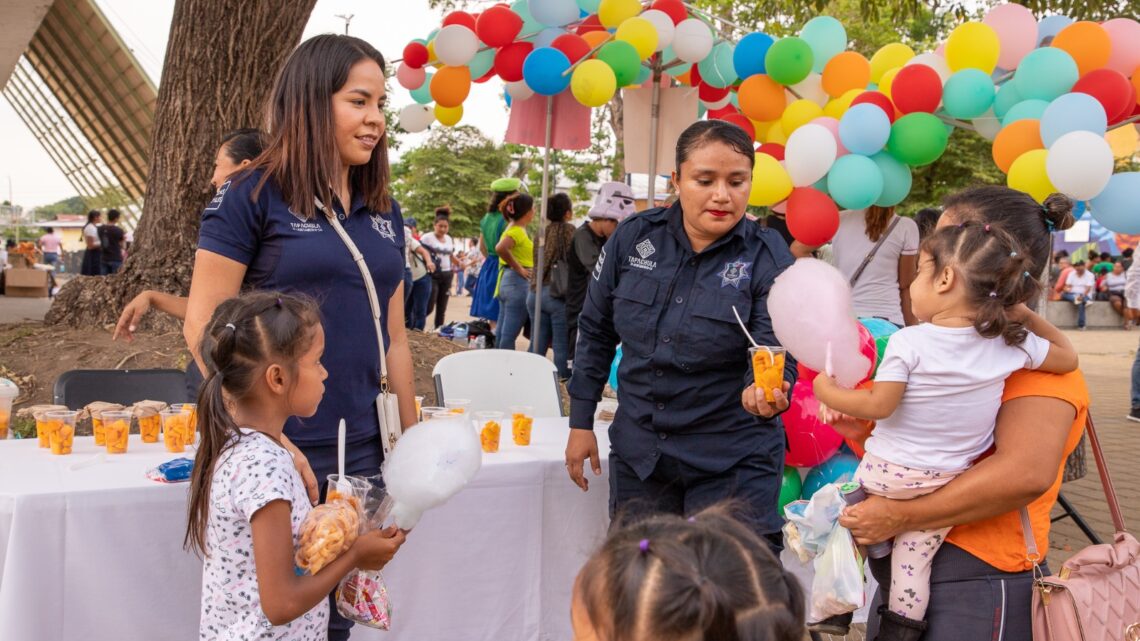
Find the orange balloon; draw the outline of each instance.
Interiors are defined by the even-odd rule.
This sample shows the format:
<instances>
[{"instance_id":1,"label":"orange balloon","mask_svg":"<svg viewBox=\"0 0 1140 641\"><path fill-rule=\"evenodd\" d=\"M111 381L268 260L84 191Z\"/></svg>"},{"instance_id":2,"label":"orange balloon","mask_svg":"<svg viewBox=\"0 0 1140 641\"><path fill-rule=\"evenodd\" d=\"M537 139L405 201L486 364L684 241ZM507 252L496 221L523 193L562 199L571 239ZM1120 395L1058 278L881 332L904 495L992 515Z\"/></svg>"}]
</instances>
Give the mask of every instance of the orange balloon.
<instances>
[{"instance_id":1,"label":"orange balloon","mask_svg":"<svg viewBox=\"0 0 1140 641\"><path fill-rule=\"evenodd\" d=\"M611 38L612 34L606 31L590 31L580 35L589 45L590 49L594 49Z\"/></svg>"},{"instance_id":2,"label":"orange balloon","mask_svg":"<svg viewBox=\"0 0 1140 641\"><path fill-rule=\"evenodd\" d=\"M1112 48L1110 37L1103 27L1096 23L1087 21L1078 21L1064 28L1055 36L1051 46L1059 48L1069 53L1077 64L1081 77L1091 71L1104 67L1107 63L1111 54Z\"/></svg>"},{"instance_id":3,"label":"orange balloon","mask_svg":"<svg viewBox=\"0 0 1140 641\"><path fill-rule=\"evenodd\" d=\"M691 68L683 73L675 77L678 82L682 85L687 86L691 86Z\"/></svg>"},{"instance_id":4,"label":"orange balloon","mask_svg":"<svg viewBox=\"0 0 1140 641\"><path fill-rule=\"evenodd\" d=\"M787 104L787 100L784 87L765 74L756 74L745 79L738 89L739 106L742 113L752 120L757 121L769 121L778 119L783 113Z\"/></svg>"},{"instance_id":5,"label":"orange balloon","mask_svg":"<svg viewBox=\"0 0 1140 641\"><path fill-rule=\"evenodd\" d=\"M1040 133L1040 121L1035 119L1018 120L1005 127L998 133L993 142L992 153L994 162L1003 173L1007 173L1015 160L1027 151L1045 148Z\"/></svg>"},{"instance_id":6,"label":"orange balloon","mask_svg":"<svg viewBox=\"0 0 1140 641\"><path fill-rule=\"evenodd\" d=\"M861 54L854 51L847 51L835 55L825 66L822 73L822 85L826 93L833 98L838 98L848 91L854 89L865 89L870 81L870 62Z\"/></svg>"},{"instance_id":7,"label":"orange balloon","mask_svg":"<svg viewBox=\"0 0 1140 641\"><path fill-rule=\"evenodd\" d=\"M429 89L431 96L438 105L447 108L452 108L460 106L469 94L471 85L470 69L466 66L445 66L433 75Z\"/></svg>"},{"instance_id":8,"label":"orange balloon","mask_svg":"<svg viewBox=\"0 0 1140 641\"><path fill-rule=\"evenodd\" d=\"M1140 104L1140 66L1138 66L1131 76L1131 82L1136 92L1136 101L1139 106Z\"/></svg>"}]
</instances>

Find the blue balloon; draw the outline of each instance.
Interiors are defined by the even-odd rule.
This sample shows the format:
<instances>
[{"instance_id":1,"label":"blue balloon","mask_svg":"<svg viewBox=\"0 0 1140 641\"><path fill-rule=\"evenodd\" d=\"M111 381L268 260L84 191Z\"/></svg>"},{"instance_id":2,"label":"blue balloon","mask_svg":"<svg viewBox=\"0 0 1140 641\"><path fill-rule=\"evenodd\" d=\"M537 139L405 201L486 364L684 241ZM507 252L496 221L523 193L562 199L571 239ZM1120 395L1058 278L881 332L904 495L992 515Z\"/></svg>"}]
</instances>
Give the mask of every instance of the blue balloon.
<instances>
[{"instance_id":1,"label":"blue balloon","mask_svg":"<svg viewBox=\"0 0 1140 641\"><path fill-rule=\"evenodd\" d=\"M560 28L555 27L551 27L542 30L536 37L534 41L536 48L543 47L550 47L556 38L566 33L566 31Z\"/></svg>"},{"instance_id":2,"label":"blue balloon","mask_svg":"<svg viewBox=\"0 0 1140 641\"><path fill-rule=\"evenodd\" d=\"M884 182L882 173L875 162L868 157L856 154L849 154L836 159L827 176L829 194L841 208L852 210L865 208L875 203L882 194Z\"/></svg>"},{"instance_id":3,"label":"blue balloon","mask_svg":"<svg viewBox=\"0 0 1140 641\"><path fill-rule=\"evenodd\" d=\"M1045 17L1038 22L1037 44L1040 46L1041 42L1046 38L1055 36L1063 29L1073 23L1072 19L1066 16L1059 15Z\"/></svg>"},{"instance_id":4,"label":"blue balloon","mask_svg":"<svg viewBox=\"0 0 1140 641\"><path fill-rule=\"evenodd\" d=\"M765 61L765 56L775 39L764 33L756 32L745 35L736 45L733 56L733 63L736 74L739 78L744 79L757 74L762 74L766 72Z\"/></svg>"},{"instance_id":5,"label":"blue balloon","mask_svg":"<svg viewBox=\"0 0 1140 641\"><path fill-rule=\"evenodd\" d=\"M871 157L880 170L883 180L883 186L881 194L874 204L881 207L891 207L899 204L908 196L912 186L912 175L910 167L895 158L886 151L882 151Z\"/></svg>"},{"instance_id":6,"label":"blue balloon","mask_svg":"<svg viewBox=\"0 0 1140 641\"><path fill-rule=\"evenodd\" d=\"M1028 99L1020 102L1011 107L1002 119L1002 126L1004 127L1019 120L1026 119L1040 119L1049 105L1046 100Z\"/></svg>"},{"instance_id":7,"label":"blue balloon","mask_svg":"<svg viewBox=\"0 0 1140 641\"><path fill-rule=\"evenodd\" d=\"M720 42L714 46L711 52L703 60L698 63L698 67L702 82L714 87L721 88L730 87L737 79L737 74L734 67L734 46L727 42Z\"/></svg>"},{"instance_id":8,"label":"blue balloon","mask_svg":"<svg viewBox=\"0 0 1140 641\"><path fill-rule=\"evenodd\" d=\"M840 21L830 16L823 15L813 18L807 22L801 31L800 38L807 42L813 53L813 71L820 74L829 60L846 49L847 45L847 33Z\"/></svg>"},{"instance_id":9,"label":"blue balloon","mask_svg":"<svg viewBox=\"0 0 1140 641\"><path fill-rule=\"evenodd\" d=\"M859 465L859 459L854 456L840 453L810 470L804 479L802 499L809 500L820 489L830 483L843 483L853 481Z\"/></svg>"},{"instance_id":10,"label":"blue balloon","mask_svg":"<svg viewBox=\"0 0 1140 641\"><path fill-rule=\"evenodd\" d=\"M1126 234L1140 234L1140 172L1127 172L1113 175L1101 193L1089 201L1089 210L1092 217L1111 232Z\"/></svg>"},{"instance_id":11,"label":"blue balloon","mask_svg":"<svg viewBox=\"0 0 1140 641\"><path fill-rule=\"evenodd\" d=\"M850 152L866 156L872 155L883 149L889 139L891 127L890 119L878 106L866 103L851 106L840 118L838 130L840 141Z\"/></svg>"},{"instance_id":12,"label":"blue balloon","mask_svg":"<svg viewBox=\"0 0 1140 641\"><path fill-rule=\"evenodd\" d=\"M528 6L528 0L516 0L510 7L511 11L517 14L523 21L523 26L519 32L520 40L533 42L535 35L542 29L543 25L534 18L531 13Z\"/></svg>"},{"instance_id":13,"label":"blue balloon","mask_svg":"<svg viewBox=\"0 0 1140 641\"><path fill-rule=\"evenodd\" d=\"M1016 85L1012 82L1006 82L997 89L993 103L993 108L994 114L1000 121L1012 107L1023 100L1017 89Z\"/></svg>"},{"instance_id":14,"label":"blue balloon","mask_svg":"<svg viewBox=\"0 0 1140 641\"><path fill-rule=\"evenodd\" d=\"M539 95L552 96L562 92L569 85L571 74L563 74L570 68L570 62L565 54L555 48L545 47L533 50L526 58L523 65L523 78L527 85Z\"/></svg>"},{"instance_id":15,"label":"blue balloon","mask_svg":"<svg viewBox=\"0 0 1140 641\"><path fill-rule=\"evenodd\" d=\"M611 366L609 381L608 380L610 386L613 390L617 391L619 385L618 378L618 371L620 363L622 359L622 346L619 344L616 349L615 356Z\"/></svg>"},{"instance_id":16,"label":"blue balloon","mask_svg":"<svg viewBox=\"0 0 1140 641\"><path fill-rule=\"evenodd\" d=\"M472 80L476 80L483 77L493 67L496 50L489 48L476 54L468 64Z\"/></svg>"},{"instance_id":17,"label":"blue balloon","mask_svg":"<svg viewBox=\"0 0 1140 641\"><path fill-rule=\"evenodd\" d=\"M410 91L411 98L418 104L425 105L431 103L433 99L430 92L430 85L434 74L429 72L425 74L425 82L418 88Z\"/></svg>"},{"instance_id":18,"label":"blue balloon","mask_svg":"<svg viewBox=\"0 0 1140 641\"><path fill-rule=\"evenodd\" d=\"M1041 138L1047 149L1060 137L1073 131L1089 131L1103 137L1107 129L1107 118L1102 104L1096 99L1086 93L1069 93L1059 97L1050 103L1041 116L1040 127Z\"/></svg>"},{"instance_id":19,"label":"blue balloon","mask_svg":"<svg viewBox=\"0 0 1140 641\"><path fill-rule=\"evenodd\" d=\"M1050 101L1070 91L1079 78L1079 73L1077 65L1071 56L1064 50L1052 47L1044 47L1033 50L1022 59L1011 82L1015 84L1019 95L1023 100L1032 99Z\"/></svg>"},{"instance_id":20,"label":"blue balloon","mask_svg":"<svg viewBox=\"0 0 1140 641\"><path fill-rule=\"evenodd\" d=\"M507 108L510 108L512 104L513 100L509 92L504 89L503 94Z\"/></svg>"},{"instance_id":21,"label":"blue balloon","mask_svg":"<svg viewBox=\"0 0 1140 641\"><path fill-rule=\"evenodd\" d=\"M537 22L547 26L564 26L576 20L579 15L579 8L575 0L528 0L528 10Z\"/></svg>"},{"instance_id":22,"label":"blue balloon","mask_svg":"<svg viewBox=\"0 0 1140 641\"><path fill-rule=\"evenodd\" d=\"M963 119L971 119L983 114L993 105L995 97L995 87L989 75L979 69L967 68L953 74L946 82L943 94L943 102L945 110L952 117Z\"/></svg>"}]
</instances>

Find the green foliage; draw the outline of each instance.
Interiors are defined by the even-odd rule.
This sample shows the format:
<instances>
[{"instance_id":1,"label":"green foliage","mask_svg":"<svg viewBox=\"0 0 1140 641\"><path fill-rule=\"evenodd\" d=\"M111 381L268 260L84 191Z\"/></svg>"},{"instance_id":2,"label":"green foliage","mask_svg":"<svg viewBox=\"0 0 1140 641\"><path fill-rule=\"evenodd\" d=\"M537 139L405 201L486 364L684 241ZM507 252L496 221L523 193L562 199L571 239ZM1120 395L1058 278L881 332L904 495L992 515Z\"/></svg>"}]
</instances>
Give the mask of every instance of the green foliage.
<instances>
[{"instance_id":1,"label":"green foliage","mask_svg":"<svg viewBox=\"0 0 1140 641\"><path fill-rule=\"evenodd\" d=\"M899 208L903 212L912 213L924 207L939 207L942 198L949 194L975 185L990 184L1005 185L1006 178L992 160L991 143L974 132L955 129L951 136L946 152L935 162L927 166L914 170L911 193Z\"/></svg>"},{"instance_id":2,"label":"green foliage","mask_svg":"<svg viewBox=\"0 0 1140 641\"><path fill-rule=\"evenodd\" d=\"M90 209L81 197L77 196L73 196L48 205L36 208L37 217L44 219L50 219L62 214L85 214Z\"/></svg>"},{"instance_id":3,"label":"green foliage","mask_svg":"<svg viewBox=\"0 0 1140 641\"><path fill-rule=\"evenodd\" d=\"M479 221L484 213L488 199L490 182L506 174L511 159L505 148L490 141L474 127L462 125L453 128L439 127L434 129L424 144L405 153L392 169L394 194L400 203L405 216L414 216L422 229L426 229L434 217L434 208L448 204L452 209L450 234L454 236L471 237L477 235Z\"/></svg>"}]
</instances>

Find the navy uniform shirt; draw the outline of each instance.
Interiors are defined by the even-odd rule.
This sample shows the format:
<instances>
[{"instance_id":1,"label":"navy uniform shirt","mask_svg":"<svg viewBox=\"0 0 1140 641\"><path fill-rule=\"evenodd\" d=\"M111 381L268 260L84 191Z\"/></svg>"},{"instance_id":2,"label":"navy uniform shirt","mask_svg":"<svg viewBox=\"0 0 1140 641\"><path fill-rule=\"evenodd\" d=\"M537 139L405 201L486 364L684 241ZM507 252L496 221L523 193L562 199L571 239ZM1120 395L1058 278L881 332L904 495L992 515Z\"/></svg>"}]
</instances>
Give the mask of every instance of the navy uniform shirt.
<instances>
[{"instance_id":1,"label":"navy uniform shirt","mask_svg":"<svg viewBox=\"0 0 1140 641\"><path fill-rule=\"evenodd\" d=\"M570 425L575 428L592 428L594 414L619 341L624 348L619 370L619 408L610 429L611 448L644 479L650 475L662 453L707 472L722 472L746 456L785 438L778 418L764 420L746 413L741 403L741 390L753 380L748 343L733 314L734 306L759 345L778 345L767 309L767 295L775 277L794 262L785 242L774 232L742 219L731 231L698 254L694 252L683 228L680 205L649 210L625 220L604 247L593 274L581 316L573 376L568 388L571 398ZM787 358L784 379L794 384L795 362Z\"/></svg>"},{"instance_id":2,"label":"navy uniform shirt","mask_svg":"<svg viewBox=\"0 0 1140 641\"><path fill-rule=\"evenodd\" d=\"M363 279L345 244L320 211L310 220L291 212L274 180L267 181L255 201L250 198L262 174L259 169L224 183L203 214L198 247L247 265L242 288L302 293L317 300L327 343L322 360L328 372L323 398L315 415L305 419L290 418L284 433L299 446L336 444L338 420L346 419L348 443L377 438L379 427L374 403L379 390L379 355L370 305ZM370 211L357 193L348 216L338 202L331 205L368 265L379 298L385 349L389 342L387 327L388 302L404 278L404 236L401 212L395 200L389 213Z\"/></svg>"}]
</instances>

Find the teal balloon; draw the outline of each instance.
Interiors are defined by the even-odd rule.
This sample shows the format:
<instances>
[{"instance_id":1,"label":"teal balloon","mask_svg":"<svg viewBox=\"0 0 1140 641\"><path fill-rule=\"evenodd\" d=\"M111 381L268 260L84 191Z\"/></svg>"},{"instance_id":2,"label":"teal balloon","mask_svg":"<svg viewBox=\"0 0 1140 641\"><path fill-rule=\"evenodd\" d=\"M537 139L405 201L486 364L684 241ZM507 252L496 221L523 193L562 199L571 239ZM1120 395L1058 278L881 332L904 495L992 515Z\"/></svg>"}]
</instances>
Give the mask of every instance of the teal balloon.
<instances>
[{"instance_id":1,"label":"teal balloon","mask_svg":"<svg viewBox=\"0 0 1140 641\"><path fill-rule=\"evenodd\" d=\"M1028 99L1018 103L1008 110L1002 120L1002 126L1005 127L1016 121L1026 119L1041 119L1049 105L1048 101L1035 99Z\"/></svg>"},{"instance_id":2,"label":"teal balloon","mask_svg":"<svg viewBox=\"0 0 1140 641\"><path fill-rule=\"evenodd\" d=\"M608 382L613 390L617 391L619 386L618 373L619 368L622 357L622 346L619 344L616 349L614 360L612 361L610 373Z\"/></svg>"},{"instance_id":3,"label":"teal balloon","mask_svg":"<svg viewBox=\"0 0 1140 641\"><path fill-rule=\"evenodd\" d=\"M641 85L648 81L652 75L652 71L648 67L641 65L638 72L637 76L633 83L635 85Z\"/></svg>"},{"instance_id":4,"label":"teal balloon","mask_svg":"<svg viewBox=\"0 0 1140 641\"><path fill-rule=\"evenodd\" d=\"M828 173L827 180L829 194L842 209L863 209L875 203L882 193L884 182L882 173L875 162L868 157L856 154L848 154L837 159Z\"/></svg>"},{"instance_id":5,"label":"teal balloon","mask_svg":"<svg viewBox=\"0 0 1140 641\"><path fill-rule=\"evenodd\" d=\"M1005 115L1014 105L1023 100L1016 86L1013 82L1005 82L996 92L993 105L994 115L999 119L1003 118Z\"/></svg>"},{"instance_id":6,"label":"teal balloon","mask_svg":"<svg viewBox=\"0 0 1140 641\"><path fill-rule=\"evenodd\" d=\"M702 82L713 87L724 88L733 84L737 79L733 58L734 49L733 45L727 42L721 42L716 44L707 56L697 64Z\"/></svg>"},{"instance_id":7,"label":"teal balloon","mask_svg":"<svg viewBox=\"0 0 1140 641\"><path fill-rule=\"evenodd\" d=\"M949 133L940 120L932 114L920 112L904 115L893 123L887 145L888 152L898 160L912 167L928 165L938 159L946 149Z\"/></svg>"},{"instance_id":8,"label":"teal balloon","mask_svg":"<svg viewBox=\"0 0 1140 641\"><path fill-rule=\"evenodd\" d=\"M675 77L681 76L690 71L692 65L688 64L679 64L665 69L665 73ZM662 51L662 64L667 66L671 62L678 60L677 56L671 45Z\"/></svg>"},{"instance_id":9,"label":"teal balloon","mask_svg":"<svg viewBox=\"0 0 1140 641\"><path fill-rule=\"evenodd\" d=\"M1103 190L1095 197L1089 201L1089 210L1092 217L1110 231L1123 234L1140 234L1140 172L1127 172L1113 175Z\"/></svg>"},{"instance_id":10,"label":"teal balloon","mask_svg":"<svg viewBox=\"0 0 1140 641\"><path fill-rule=\"evenodd\" d=\"M425 76L425 81L419 88L410 91L410 95L415 102L422 105L432 103L433 99L430 92L430 85L434 74L429 72Z\"/></svg>"},{"instance_id":11,"label":"teal balloon","mask_svg":"<svg viewBox=\"0 0 1140 641\"><path fill-rule=\"evenodd\" d=\"M698 115L697 119L699 120L704 118L708 110L705 106L703 102L698 101Z\"/></svg>"},{"instance_id":12,"label":"teal balloon","mask_svg":"<svg viewBox=\"0 0 1140 641\"><path fill-rule=\"evenodd\" d=\"M811 469L803 481L802 499L809 500L820 489L831 483L845 483L853 480L859 465L859 459L851 455L840 453L821 464Z\"/></svg>"},{"instance_id":13,"label":"teal balloon","mask_svg":"<svg viewBox=\"0 0 1140 641\"><path fill-rule=\"evenodd\" d=\"M961 119L971 119L983 114L993 105L995 98L995 87L990 77L984 72L978 69L968 68L953 74L946 82L943 92L943 103L946 113L953 117Z\"/></svg>"},{"instance_id":14,"label":"teal balloon","mask_svg":"<svg viewBox=\"0 0 1140 641\"><path fill-rule=\"evenodd\" d=\"M875 366L876 371L883 358L888 343L891 336L900 329L897 326L887 320L871 317L869 318L858 318L859 322L867 329L875 341L876 345L877 354ZM872 380L874 376L874 371L871 376Z\"/></svg>"},{"instance_id":15,"label":"teal balloon","mask_svg":"<svg viewBox=\"0 0 1140 641\"><path fill-rule=\"evenodd\" d=\"M530 12L528 4L528 0L516 0L510 7L511 11L517 14L523 21L523 25L519 33L520 40L531 41L537 36L538 32L542 30L544 26L534 18ZM530 36L524 38L520 36Z\"/></svg>"},{"instance_id":16,"label":"teal balloon","mask_svg":"<svg viewBox=\"0 0 1140 641\"><path fill-rule=\"evenodd\" d=\"M1023 58L1011 82L1015 84L1018 94L1025 100L1033 99L1050 101L1070 91L1079 78L1079 73L1077 65L1070 55L1062 49L1051 47L1042 47L1032 51Z\"/></svg>"},{"instance_id":17,"label":"teal balloon","mask_svg":"<svg viewBox=\"0 0 1140 641\"><path fill-rule=\"evenodd\" d=\"M814 55L809 44L799 37L785 37L775 42L768 50L765 56L765 67L770 77L777 82L785 86L797 84L806 78L812 71L814 60Z\"/></svg>"},{"instance_id":18,"label":"teal balloon","mask_svg":"<svg viewBox=\"0 0 1140 641\"><path fill-rule=\"evenodd\" d=\"M878 166L883 178L883 187L882 192L874 204L881 207L891 207L899 204L908 196L912 186L912 175L910 167L884 151L871 156L871 160Z\"/></svg>"},{"instance_id":19,"label":"teal balloon","mask_svg":"<svg viewBox=\"0 0 1140 641\"><path fill-rule=\"evenodd\" d=\"M822 193L830 195L828 188L828 178L826 174L822 178L812 185L812 188L816 189Z\"/></svg>"},{"instance_id":20,"label":"teal balloon","mask_svg":"<svg viewBox=\"0 0 1140 641\"><path fill-rule=\"evenodd\" d=\"M597 13L600 5L601 0L577 0L578 7L588 15Z\"/></svg>"},{"instance_id":21,"label":"teal balloon","mask_svg":"<svg viewBox=\"0 0 1140 641\"><path fill-rule=\"evenodd\" d=\"M493 47L477 53L468 64L472 80L476 80L483 77L493 67L496 50Z\"/></svg>"},{"instance_id":22,"label":"teal balloon","mask_svg":"<svg viewBox=\"0 0 1140 641\"><path fill-rule=\"evenodd\" d=\"M812 69L818 73L822 72L826 64L831 58L845 50L847 46L847 33L841 22L830 16L817 16L807 22L801 31L800 36L809 46L813 54Z\"/></svg>"},{"instance_id":23,"label":"teal balloon","mask_svg":"<svg viewBox=\"0 0 1140 641\"><path fill-rule=\"evenodd\" d=\"M729 93L729 103L738 108L739 108L739 101L738 94L735 90Z\"/></svg>"},{"instance_id":24,"label":"teal balloon","mask_svg":"<svg viewBox=\"0 0 1140 641\"><path fill-rule=\"evenodd\" d=\"M637 79L641 65L640 57L633 45L623 41L611 41L600 48L596 56L600 60L606 63L614 72L619 88L633 84Z\"/></svg>"},{"instance_id":25,"label":"teal balloon","mask_svg":"<svg viewBox=\"0 0 1140 641\"><path fill-rule=\"evenodd\" d=\"M782 517L785 505L800 499L802 492L802 483L799 471L795 467L785 466L783 470L778 501L778 507L779 513Z\"/></svg>"}]
</instances>

